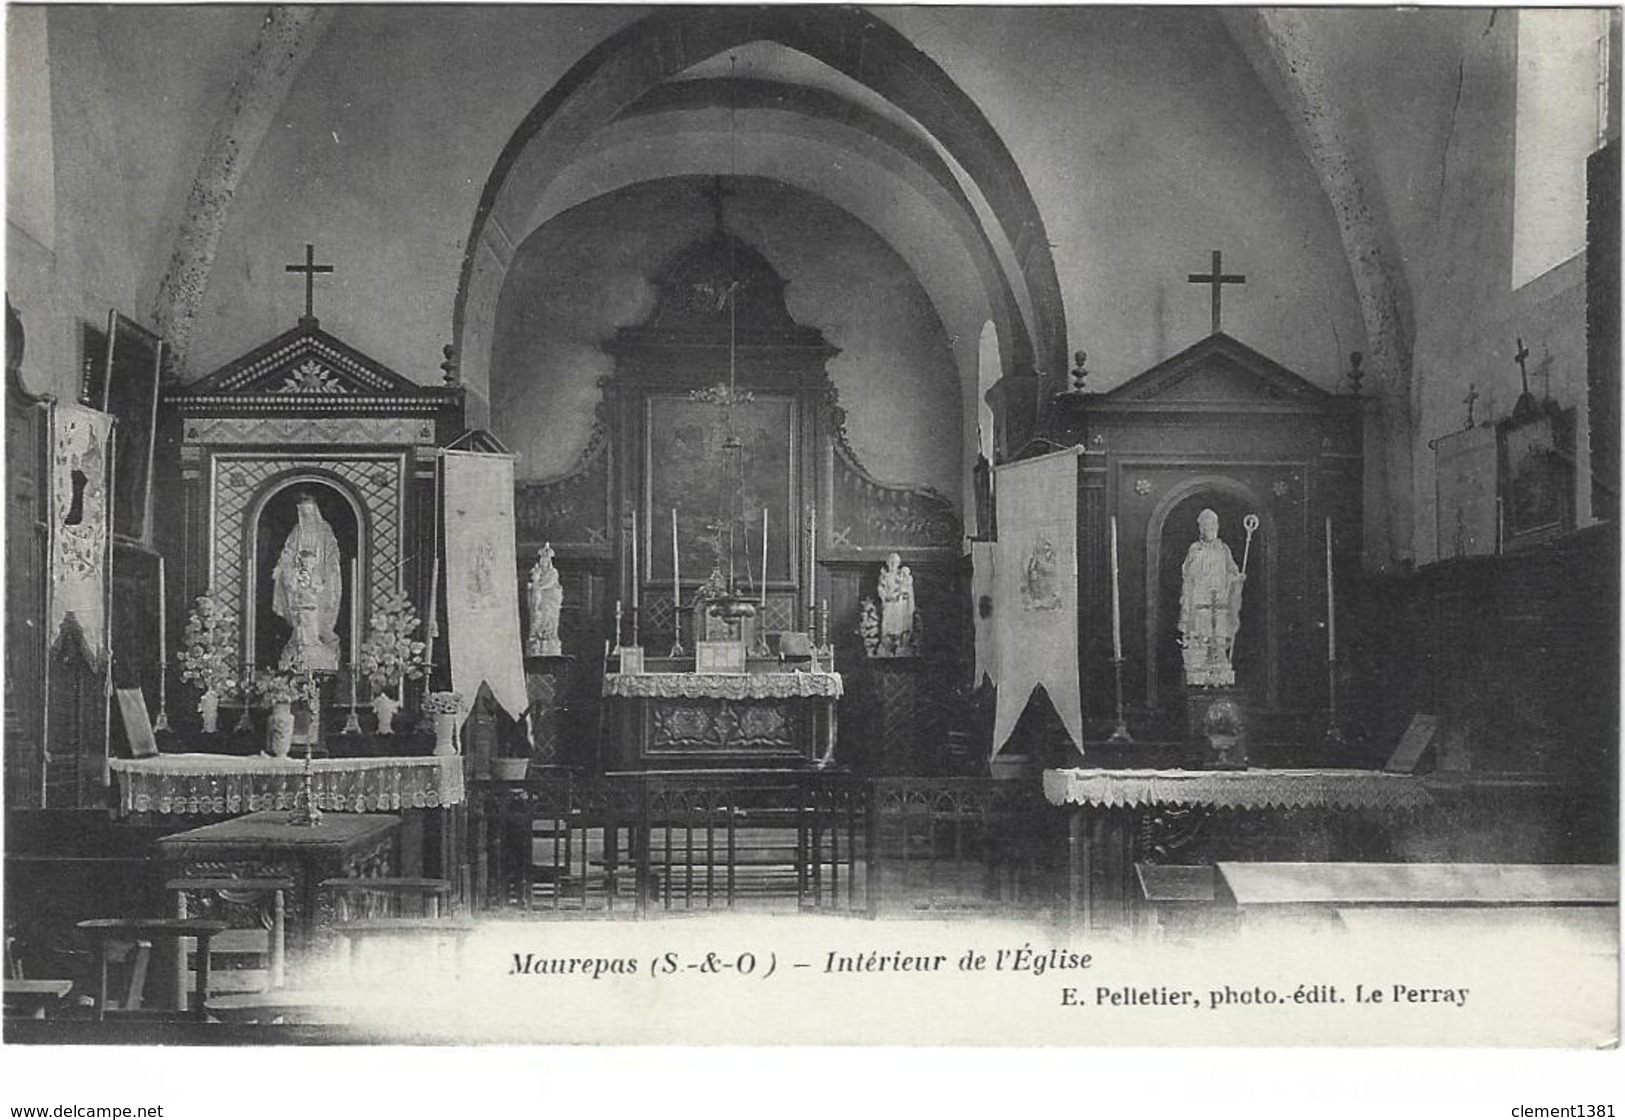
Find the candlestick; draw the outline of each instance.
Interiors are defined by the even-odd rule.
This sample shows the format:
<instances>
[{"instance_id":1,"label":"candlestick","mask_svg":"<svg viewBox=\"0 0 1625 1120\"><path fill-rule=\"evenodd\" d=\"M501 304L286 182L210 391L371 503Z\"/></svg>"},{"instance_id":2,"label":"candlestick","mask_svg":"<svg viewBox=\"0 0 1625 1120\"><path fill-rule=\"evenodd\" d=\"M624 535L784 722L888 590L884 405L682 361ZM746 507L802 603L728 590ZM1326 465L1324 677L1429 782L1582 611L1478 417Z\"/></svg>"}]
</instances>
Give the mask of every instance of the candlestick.
<instances>
[{"instance_id":1,"label":"candlestick","mask_svg":"<svg viewBox=\"0 0 1625 1120\"><path fill-rule=\"evenodd\" d=\"M614 633L614 644L617 651L621 647L622 608L622 601L618 598L615 602L614 619L615 628Z\"/></svg>"},{"instance_id":2,"label":"candlestick","mask_svg":"<svg viewBox=\"0 0 1625 1120\"><path fill-rule=\"evenodd\" d=\"M768 536L769 518L768 510L765 506L762 511L763 522L762 539L762 552L760 602L761 606L765 608L767 601L767 590Z\"/></svg>"},{"instance_id":3,"label":"candlestick","mask_svg":"<svg viewBox=\"0 0 1625 1120\"><path fill-rule=\"evenodd\" d=\"M167 713L167 664L166 575L164 556L160 555L157 559L158 638L158 692L159 708L153 727L154 732L171 730Z\"/></svg>"},{"instance_id":4,"label":"candlestick","mask_svg":"<svg viewBox=\"0 0 1625 1120\"><path fill-rule=\"evenodd\" d=\"M1326 548L1325 559L1327 590L1327 625L1328 659L1335 661L1336 655L1334 574L1333 567L1333 525L1332 520L1329 515L1326 519Z\"/></svg>"},{"instance_id":5,"label":"candlestick","mask_svg":"<svg viewBox=\"0 0 1625 1120\"><path fill-rule=\"evenodd\" d=\"M350 606L350 638L349 657L352 664L356 662L359 646L359 622L361 606L359 576L359 560L352 557L350 568L351 601Z\"/></svg>"},{"instance_id":6,"label":"candlestick","mask_svg":"<svg viewBox=\"0 0 1625 1120\"><path fill-rule=\"evenodd\" d=\"M673 582L673 641L669 656L674 658L684 656L686 652L681 642L681 615L680 570L678 532L678 516L676 506L671 509Z\"/></svg>"},{"instance_id":7,"label":"candlestick","mask_svg":"<svg viewBox=\"0 0 1625 1120\"><path fill-rule=\"evenodd\" d=\"M1110 521L1110 571L1112 583L1112 634L1114 659L1121 661L1123 655L1122 646L1120 595L1119 542L1117 517L1113 515Z\"/></svg>"},{"instance_id":8,"label":"candlestick","mask_svg":"<svg viewBox=\"0 0 1625 1120\"><path fill-rule=\"evenodd\" d=\"M817 561L816 557L817 539L817 509L815 504L809 508L808 579L807 594L809 639L812 640L814 636L816 610L814 606L817 588Z\"/></svg>"}]
</instances>

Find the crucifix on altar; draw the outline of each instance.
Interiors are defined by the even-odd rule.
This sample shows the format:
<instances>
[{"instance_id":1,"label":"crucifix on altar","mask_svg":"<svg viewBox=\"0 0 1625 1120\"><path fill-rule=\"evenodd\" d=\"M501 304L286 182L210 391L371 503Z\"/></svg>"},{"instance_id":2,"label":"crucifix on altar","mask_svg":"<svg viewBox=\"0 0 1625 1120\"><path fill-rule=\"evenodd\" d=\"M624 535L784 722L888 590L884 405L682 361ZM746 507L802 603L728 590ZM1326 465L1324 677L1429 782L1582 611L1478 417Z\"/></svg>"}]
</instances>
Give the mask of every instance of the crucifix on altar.
<instances>
[{"instance_id":1,"label":"crucifix on altar","mask_svg":"<svg viewBox=\"0 0 1625 1120\"><path fill-rule=\"evenodd\" d=\"M1189 274L1188 282L1195 284L1208 284L1211 290L1212 333L1216 334L1221 332L1222 286L1228 284L1242 284L1246 282L1246 276L1239 274L1225 274L1222 270L1222 255L1220 250L1213 250L1211 256L1211 271L1207 274Z\"/></svg>"}]
</instances>

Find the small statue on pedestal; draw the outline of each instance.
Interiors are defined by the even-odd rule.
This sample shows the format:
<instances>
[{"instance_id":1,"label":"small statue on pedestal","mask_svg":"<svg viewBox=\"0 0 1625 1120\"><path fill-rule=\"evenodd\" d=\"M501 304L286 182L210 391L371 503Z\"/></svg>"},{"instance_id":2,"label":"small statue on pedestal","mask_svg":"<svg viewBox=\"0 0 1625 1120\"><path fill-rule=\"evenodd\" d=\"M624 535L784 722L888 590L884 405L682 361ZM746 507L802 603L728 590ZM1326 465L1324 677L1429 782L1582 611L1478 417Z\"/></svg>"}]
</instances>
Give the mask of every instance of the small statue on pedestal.
<instances>
[{"instance_id":1,"label":"small statue on pedestal","mask_svg":"<svg viewBox=\"0 0 1625 1120\"><path fill-rule=\"evenodd\" d=\"M866 651L871 657L910 657L916 653L916 608L912 575L908 566L902 565L898 553L891 553L878 578L877 587L879 599L878 610L874 600L864 599L860 627Z\"/></svg>"},{"instance_id":2,"label":"small statue on pedestal","mask_svg":"<svg viewBox=\"0 0 1625 1120\"><path fill-rule=\"evenodd\" d=\"M525 651L527 656L562 656L562 644L559 638L559 624L563 593L559 574L553 564L554 551L549 543L543 543L528 579L528 598L530 629Z\"/></svg>"}]
</instances>

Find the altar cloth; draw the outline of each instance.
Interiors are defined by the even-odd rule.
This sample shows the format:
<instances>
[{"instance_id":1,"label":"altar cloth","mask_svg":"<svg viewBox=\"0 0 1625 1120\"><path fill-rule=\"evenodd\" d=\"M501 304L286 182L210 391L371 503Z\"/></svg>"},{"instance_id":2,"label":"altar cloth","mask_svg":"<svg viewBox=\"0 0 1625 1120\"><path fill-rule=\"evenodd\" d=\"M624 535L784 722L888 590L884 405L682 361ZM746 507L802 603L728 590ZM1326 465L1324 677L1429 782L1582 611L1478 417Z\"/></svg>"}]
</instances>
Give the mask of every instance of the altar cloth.
<instances>
[{"instance_id":1,"label":"altar cloth","mask_svg":"<svg viewBox=\"0 0 1625 1120\"><path fill-rule=\"evenodd\" d=\"M1076 768L1043 771L1043 791L1051 804L1106 808L1137 808L1160 805L1183 805L1242 810L1325 808L1410 810L1429 806L1433 801L1423 781L1417 776L1366 770L1299 769L1202 771L1198 770L1115 770Z\"/></svg>"},{"instance_id":2,"label":"altar cloth","mask_svg":"<svg viewBox=\"0 0 1625 1120\"><path fill-rule=\"evenodd\" d=\"M838 699L843 695L843 683L839 672L787 672L735 674L717 673L681 673L605 674L602 694L607 697L630 698L754 700L807 698Z\"/></svg>"},{"instance_id":3,"label":"altar cloth","mask_svg":"<svg viewBox=\"0 0 1625 1120\"><path fill-rule=\"evenodd\" d=\"M108 767L119 778L121 811L186 815L222 815L267 810L292 810L302 785L303 758L237 757L195 752L144 759L112 759ZM459 755L316 759L311 762L313 794L317 807L326 812L395 812L403 809L449 807L465 801L463 760Z\"/></svg>"}]
</instances>

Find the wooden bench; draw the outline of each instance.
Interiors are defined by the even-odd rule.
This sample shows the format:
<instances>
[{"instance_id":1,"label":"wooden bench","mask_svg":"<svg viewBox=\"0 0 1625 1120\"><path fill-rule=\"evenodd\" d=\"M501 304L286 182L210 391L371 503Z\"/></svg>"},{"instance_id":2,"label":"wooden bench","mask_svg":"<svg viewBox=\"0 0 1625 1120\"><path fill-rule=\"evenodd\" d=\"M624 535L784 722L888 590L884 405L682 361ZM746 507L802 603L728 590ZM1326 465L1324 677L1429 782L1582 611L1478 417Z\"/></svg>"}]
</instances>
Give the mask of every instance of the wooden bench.
<instances>
[{"instance_id":1,"label":"wooden bench","mask_svg":"<svg viewBox=\"0 0 1625 1120\"><path fill-rule=\"evenodd\" d=\"M1544 864L1378 863L1221 863L1216 865L1215 907L1221 923L1232 927L1291 924L1306 929L1345 932L1373 932L1419 922L1464 934L1486 924L1499 929L1512 912L1522 921L1555 923L1573 931L1617 925L1619 870L1613 866Z\"/></svg>"}]
</instances>

